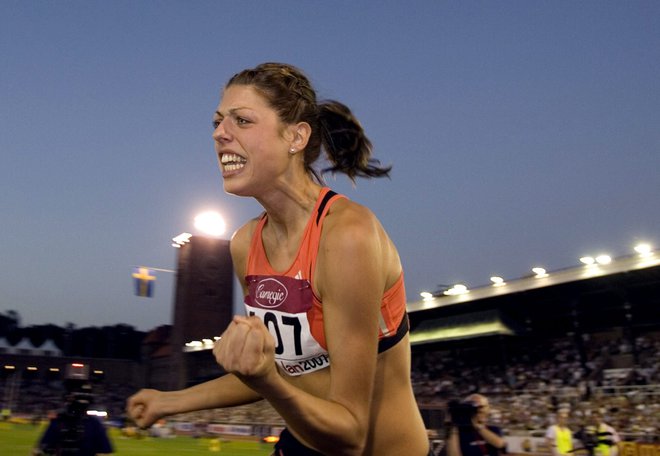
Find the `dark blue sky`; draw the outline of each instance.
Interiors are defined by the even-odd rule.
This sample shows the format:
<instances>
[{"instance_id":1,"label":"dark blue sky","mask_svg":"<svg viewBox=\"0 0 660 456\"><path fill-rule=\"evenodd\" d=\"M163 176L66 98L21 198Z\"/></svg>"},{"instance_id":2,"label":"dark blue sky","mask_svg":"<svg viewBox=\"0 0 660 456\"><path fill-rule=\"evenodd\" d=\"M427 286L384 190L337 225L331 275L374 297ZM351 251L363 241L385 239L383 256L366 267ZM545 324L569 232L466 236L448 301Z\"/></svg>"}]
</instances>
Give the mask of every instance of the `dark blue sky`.
<instances>
[{"instance_id":1,"label":"dark blue sky","mask_svg":"<svg viewBox=\"0 0 660 456\"><path fill-rule=\"evenodd\" d=\"M394 167L391 180L360 181L354 190L342 175L328 183L374 211L399 247L406 274L409 301L440 284L484 285L494 273L509 279L525 276L534 265L554 270L575 265L581 255L606 252L613 256L629 254L637 241L660 242L660 3L655 1L507 1L503 2L387 1L382 2L262 1L0 1L0 235L0 311L18 310L25 324L72 322L80 326L127 322L145 330L171 321L172 276L158 273L155 299L133 297L130 276L133 265L174 268L176 255L169 239L182 231L193 231L192 219L202 208L222 211L232 231L260 210L254 202L224 194L212 147L211 120L223 84L235 72L265 61L286 61L304 69L323 98L336 98L353 108L375 145L376 156Z\"/></svg>"}]
</instances>

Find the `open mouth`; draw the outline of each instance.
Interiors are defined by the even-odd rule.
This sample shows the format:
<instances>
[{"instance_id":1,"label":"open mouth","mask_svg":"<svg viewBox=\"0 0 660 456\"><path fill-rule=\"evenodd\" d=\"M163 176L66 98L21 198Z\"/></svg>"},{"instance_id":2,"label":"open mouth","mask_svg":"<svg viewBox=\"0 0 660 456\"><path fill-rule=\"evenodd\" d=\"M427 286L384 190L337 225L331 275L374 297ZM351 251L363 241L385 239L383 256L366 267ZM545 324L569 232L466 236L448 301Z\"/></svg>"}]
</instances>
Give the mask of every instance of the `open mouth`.
<instances>
[{"instance_id":1,"label":"open mouth","mask_svg":"<svg viewBox=\"0 0 660 456\"><path fill-rule=\"evenodd\" d=\"M228 171L236 171L244 167L246 162L246 159L236 154L232 153L224 153L221 157L221 162L223 170Z\"/></svg>"}]
</instances>

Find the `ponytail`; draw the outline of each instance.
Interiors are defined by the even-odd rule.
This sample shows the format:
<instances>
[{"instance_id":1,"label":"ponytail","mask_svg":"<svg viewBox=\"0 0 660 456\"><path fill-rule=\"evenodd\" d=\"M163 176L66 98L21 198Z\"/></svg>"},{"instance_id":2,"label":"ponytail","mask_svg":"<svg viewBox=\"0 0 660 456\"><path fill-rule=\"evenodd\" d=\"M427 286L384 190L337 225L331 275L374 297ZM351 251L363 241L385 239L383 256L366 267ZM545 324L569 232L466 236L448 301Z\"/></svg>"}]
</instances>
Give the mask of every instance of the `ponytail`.
<instances>
[{"instance_id":1,"label":"ponytail","mask_svg":"<svg viewBox=\"0 0 660 456\"><path fill-rule=\"evenodd\" d=\"M327 100L318 104L318 116L322 145L332 166L325 168L321 172L344 173L354 182L357 176L367 178L388 176L392 166L381 167L378 160L371 157L373 148L360 123L347 106L334 100Z\"/></svg>"}]
</instances>

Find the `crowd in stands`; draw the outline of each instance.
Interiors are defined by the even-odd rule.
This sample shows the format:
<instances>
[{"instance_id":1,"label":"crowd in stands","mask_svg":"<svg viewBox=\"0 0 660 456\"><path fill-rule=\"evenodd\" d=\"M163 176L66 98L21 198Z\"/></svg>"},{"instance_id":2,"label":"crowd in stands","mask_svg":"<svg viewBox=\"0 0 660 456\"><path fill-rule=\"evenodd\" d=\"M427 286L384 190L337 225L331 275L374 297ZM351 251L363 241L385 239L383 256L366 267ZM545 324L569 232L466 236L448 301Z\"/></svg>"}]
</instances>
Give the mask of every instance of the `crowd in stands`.
<instances>
[{"instance_id":1,"label":"crowd in stands","mask_svg":"<svg viewBox=\"0 0 660 456\"><path fill-rule=\"evenodd\" d=\"M450 399L464 397L476 390L490 398L493 411L492 420L509 433L543 431L551 424L555 413L563 407L572 410L570 426L576 431L586 420L586 416L593 410L604 412L605 420L623 435L636 440L660 441L660 333L636 337L634 355L632 346L620 338L583 338L585 359L582 359L573 338L561 338L527 346L517 345L506 362L485 360L483 355L478 358L463 350L442 350L419 353L413 359L413 385L421 407L443 406ZM502 347L492 347L486 352L494 356Z\"/></svg>"},{"instance_id":2,"label":"crowd in stands","mask_svg":"<svg viewBox=\"0 0 660 456\"><path fill-rule=\"evenodd\" d=\"M619 336L601 337L583 337L581 350L574 337L522 343L513 340L476 346L466 346L414 352L412 377L414 390L421 408L443 408L449 400L463 397L477 391L489 397L493 411L490 419L510 435L521 433L540 435L551 423L556 412L563 407L571 410L571 428L576 431L591 411L597 409L604 413L605 418L625 439L660 442L660 333L650 333L636 338L634 347ZM176 416L171 420L195 423L217 423L279 426L285 424L268 403L262 401L250 405L220 410L209 410ZM61 382L53 380L22 379L15 411L43 417L62 406L63 390ZM126 399L135 389L127 385L108 385L101 383L94 386L97 407L108 411L110 417L122 417ZM5 393L8 387L7 378L0 382L0 392Z\"/></svg>"}]
</instances>

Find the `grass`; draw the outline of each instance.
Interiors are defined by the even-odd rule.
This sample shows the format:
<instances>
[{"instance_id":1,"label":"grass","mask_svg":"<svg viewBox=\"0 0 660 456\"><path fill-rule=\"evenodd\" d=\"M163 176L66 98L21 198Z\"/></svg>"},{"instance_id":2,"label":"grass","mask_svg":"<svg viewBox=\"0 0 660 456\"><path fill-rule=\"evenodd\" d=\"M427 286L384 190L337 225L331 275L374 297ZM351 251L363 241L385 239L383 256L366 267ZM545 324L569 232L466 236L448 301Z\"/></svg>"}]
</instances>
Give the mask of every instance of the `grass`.
<instances>
[{"instance_id":1,"label":"grass","mask_svg":"<svg viewBox=\"0 0 660 456\"><path fill-rule=\"evenodd\" d=\"M196 456L246 456L266 456L272 453L272 444L265 444L252 440L233 440L202 438L198 439L186 436L165 439L147 438L138 439L124 437L115 429L110 429L110 437L115 451L118 455L135 456L162 456L173 455ZM45 428L45 424L39 425L12 423L4 423L0 424L0 455L15 456L28 456Z\"/></svg>"}]
</instances>

